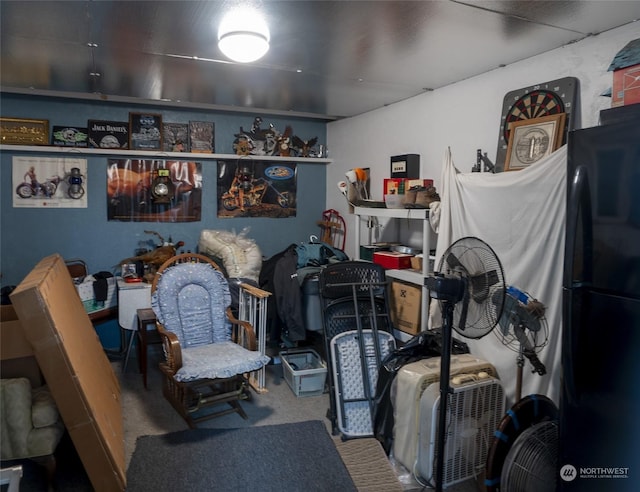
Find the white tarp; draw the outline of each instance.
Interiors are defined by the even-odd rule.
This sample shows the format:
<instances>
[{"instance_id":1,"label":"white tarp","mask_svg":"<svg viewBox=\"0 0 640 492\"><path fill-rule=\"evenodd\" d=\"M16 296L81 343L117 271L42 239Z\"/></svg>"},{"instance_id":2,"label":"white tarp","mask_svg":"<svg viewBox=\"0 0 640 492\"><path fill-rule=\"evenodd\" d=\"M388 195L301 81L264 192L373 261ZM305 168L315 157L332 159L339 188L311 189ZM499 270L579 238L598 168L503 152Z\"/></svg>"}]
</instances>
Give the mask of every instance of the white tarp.
<instances>
[{"instance_id":1,"label":"white tarp","mask_svg":"<svg viewBox=\"0 0 640 492\"><path fill-rule=\"evenodd\" d=\"M567 145L531 166L517 172L461 174L454 166L450 150L446 151L443 165L441 197L441 212L435 265L436 269L445 250L458 239L469 236L477 237L492 247L502 264L506 283L526 292L546 305L546 317L549 328L549 344L537 354L547 370L546 376L532 375L532 366L526 358L523 374L522 397L531 394L544 394L559 405L562 304L562 275L565 237ZM498 372L510 405L515 404L517 364L517 353L504 346L498 337L499 326L493 332L478 340L466 339L454 330L453 336L468 343L471 353L492 363ZM431 327L440 325L438 303L431 300Z\"/></svg>"}]
</instances>

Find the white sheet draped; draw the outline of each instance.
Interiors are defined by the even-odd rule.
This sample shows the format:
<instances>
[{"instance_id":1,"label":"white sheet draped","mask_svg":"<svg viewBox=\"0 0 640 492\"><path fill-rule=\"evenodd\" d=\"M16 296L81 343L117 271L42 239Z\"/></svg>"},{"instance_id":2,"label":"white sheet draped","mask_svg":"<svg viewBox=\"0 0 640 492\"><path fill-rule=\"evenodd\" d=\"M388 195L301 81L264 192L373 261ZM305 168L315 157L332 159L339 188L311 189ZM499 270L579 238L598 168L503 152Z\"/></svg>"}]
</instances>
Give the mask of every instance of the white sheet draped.
<instances>
[{"instance_id":1,"label":"white sheet draped","mask_svg":"<svg viewBox=\"0 0 640 492\"><path fill-rule=\"evenodd\" d=\"M445 250L455 241L465 236L474 236L489 244L496 253L503 267L506 282L528 293L546 306L546 316L549 327L549 344L537 354L547 370L546 376L532 375L532 366L526 358L523 375L522 397L531 394L544 394L559 404L562 304L562 276L565 236L567 149L565 145L544 159L520 171L499 173L460 173L454 166L450 149L446 151L443 165L441 194L442 200L436 258L436 269ZM494 332L478 340L468 340L454 331L454 336L468 343L471 353L492 363L498 372L510 405L515 403L517 365L517 353L504 346L499 339L497 327ZM438 302L431 301L431 327L440 326Z\"/></svg>"}]
</instances>

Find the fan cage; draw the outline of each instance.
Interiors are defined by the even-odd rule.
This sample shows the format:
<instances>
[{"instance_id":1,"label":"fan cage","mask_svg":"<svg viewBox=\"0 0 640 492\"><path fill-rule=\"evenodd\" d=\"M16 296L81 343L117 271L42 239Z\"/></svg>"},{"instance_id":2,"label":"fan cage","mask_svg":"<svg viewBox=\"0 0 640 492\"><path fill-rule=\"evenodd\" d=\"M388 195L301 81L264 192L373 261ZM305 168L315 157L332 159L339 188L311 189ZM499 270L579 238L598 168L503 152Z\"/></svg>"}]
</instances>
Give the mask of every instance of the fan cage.
<instances>
[{"instance_id":1,"label":"fan cage","mask_svg":"<svg viewBox=\"0 0 640 492\"><path fill-rule=\"evenodd\" d=\"M516 439L505 460L501 476L501 489L508 491L531 492L554 492L556 488L556 482L558 455L558 446L559 436L558 425L556 421L543 421L527 429Z\"/></svg>"},{"instance_id":2,"label":"fan cage","mask_svg":"<svg viewBox=\"0 0 640 492\"><path fill-rule=\"evenodd\" d=\"M445 435L445 463L443 471L443 488L479 476L485 466L494 431L497 427L504 413L505 401L504 391L498 380L490 378L486 380L478 380L458 386L452 383L452 391L449 395L447 418L447 427ZM430 477L415 477L420 481L425 478L430 483L434 483L438 460L436 441L438 433L438 416L440 404L440 396L434 403L430 428L429 458L431 466L426 467L431 471Z\"/></svg>"},{"instance_id":3,"label":"fan cage","mask_svg":"<svg viewBox=\"0 0 640 492\"><path fill-rule=\"evenodd\" d=\"M513 330L514 325L513 320L518 319L516 313L512 313L515 309L515 303L521 306L525 306L520 301L507 294L505 300L502 317L499 321L500 325L495 330L495 336L499 339L502 344L511 350L518 353L521 351L521 343L515 335ZM539 330L535 331L530 329L526 330L526 336L529 343L536 353L537 353L549 343L549 329L546 317L544 315L536 319L539 323ZM508 329L505 329L502 325L504 316L511 316ZM524 293L531 299L534 299L528 293Z\"/></svg>"},{"instance_id":4,"label":"fan cage","mask_svg":"<svg viewBox=\"0 0 640 492\"><path fill-rule=\"evenodd\" d=\"M456 241L445 251L439 263L438 272L450 277L458 276L466 282L466 291L463 300L455 304L453 315L453 328L458 333L466 338L477 339L481 338L490 332L496 325L502 313L505 295L505 283L503 270L500 261L491 247L480 239L473 237L466 237Z\"/></svg>"}]
</instances>

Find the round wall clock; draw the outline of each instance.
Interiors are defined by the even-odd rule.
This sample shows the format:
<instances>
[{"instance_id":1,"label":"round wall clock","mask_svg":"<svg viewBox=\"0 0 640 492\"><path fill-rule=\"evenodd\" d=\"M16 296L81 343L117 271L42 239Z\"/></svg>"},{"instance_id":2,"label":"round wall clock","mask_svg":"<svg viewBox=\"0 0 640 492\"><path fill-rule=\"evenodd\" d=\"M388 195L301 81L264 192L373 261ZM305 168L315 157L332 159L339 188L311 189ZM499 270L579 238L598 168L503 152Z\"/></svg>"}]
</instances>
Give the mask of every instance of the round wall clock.
<instances>
[{"instance_id":1,"label":"round wall clock","mask_svg":"<svg viewBox=\"0 0 640 492\"><path fill-rule=\"evenodd\" d=\"M565 143L566 133L574 128L576 99L578 90L578 79L574 77L567 77L511 91L505 95L502 108L498 146L495 166L497 172L503 171L510 135L509 125L513 122L518 122L562 113L566 114L564 131L562 144Z\"/></svg>"}]
</instances>

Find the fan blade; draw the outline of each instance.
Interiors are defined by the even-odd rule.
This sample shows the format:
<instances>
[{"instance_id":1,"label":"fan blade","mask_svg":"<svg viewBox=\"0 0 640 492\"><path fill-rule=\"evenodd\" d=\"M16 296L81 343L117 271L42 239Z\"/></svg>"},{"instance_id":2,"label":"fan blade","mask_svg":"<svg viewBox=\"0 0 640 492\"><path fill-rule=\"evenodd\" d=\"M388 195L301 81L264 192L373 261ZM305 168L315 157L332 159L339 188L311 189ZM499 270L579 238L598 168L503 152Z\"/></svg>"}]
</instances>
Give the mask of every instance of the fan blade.
<instances>
[{"instance_id":1,"label":"fan blade","mask_svg":"<svg viewBox=\"0 0 640 492\"><path fill-rule=\"evenodd\" d=\"M446 258L446 262L450 269L453 270L465 270L462 264L454 254L450 252L447 256Z\"/></svg>"},{"instance_id":2,"label":"fan blade","mask_svg":"<svg viewBox=\"0 0 640 492\"><path fill-rule=\"evenodd\" d=\"M489 288L499 282L498 274L494 269L483 274L470 276L470 283L474 300L479 303L483 302L487 299L489 292Z\"/></svg>"},{"instance_id":3,"label":"fan blade","mask_svg":"<svg viewBox=\"0 0 640 492\"><path fill-rule=\"evenodd\" d=\"M469 304L470 300L470 296L468 290L469 289L465 289L464 296L462 300L462 308L460 316L459 321L458 327L461 332L465 332Z\"/></svg>"}]
</instances>

